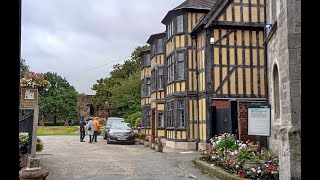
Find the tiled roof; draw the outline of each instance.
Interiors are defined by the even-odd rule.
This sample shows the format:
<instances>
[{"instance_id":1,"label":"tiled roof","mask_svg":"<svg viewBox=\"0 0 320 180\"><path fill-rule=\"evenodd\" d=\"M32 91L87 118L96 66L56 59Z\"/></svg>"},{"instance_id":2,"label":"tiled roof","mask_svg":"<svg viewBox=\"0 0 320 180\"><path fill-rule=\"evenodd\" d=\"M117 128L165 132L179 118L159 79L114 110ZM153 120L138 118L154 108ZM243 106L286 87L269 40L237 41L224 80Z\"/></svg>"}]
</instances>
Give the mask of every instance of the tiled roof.
<instances>
[{"instance_id":1,"label":"tiled roof","mask_svg":"<svg viewBox=\"0 0 320 180\"><path fill-rule=\"evenodd\" d=\"M187 0L185 1L181 4L172 10L184 9L188 8L193 9L205 9L209 10L211 9L213 5L215 0Z\"/></svg>"},{"instance_id":2,"label":"tiled roof","mask_svg":"<svg viewBox=\"0 0 320 180\"><path fill-rule=\"evenodd\" d=\"M164 23L170 15L174 12L178 10L185 9L192 9L205 10L209 11L212 7L215 4L213 3L217 0L187 0L175 8L169 11L165 16L161 22Z\"/></svg>"},{"instance_id":3,"label":"tiled roof","mask_svg":"<svg viewBox=\"0 0 320 180\"><path fill-rule=\"evenodd\" d=\"M161 32L163 33L152 34L147 41L148 44L151 44L154 39L164 37L166 33L167 32Z\"/></svg>"}]
</instances>

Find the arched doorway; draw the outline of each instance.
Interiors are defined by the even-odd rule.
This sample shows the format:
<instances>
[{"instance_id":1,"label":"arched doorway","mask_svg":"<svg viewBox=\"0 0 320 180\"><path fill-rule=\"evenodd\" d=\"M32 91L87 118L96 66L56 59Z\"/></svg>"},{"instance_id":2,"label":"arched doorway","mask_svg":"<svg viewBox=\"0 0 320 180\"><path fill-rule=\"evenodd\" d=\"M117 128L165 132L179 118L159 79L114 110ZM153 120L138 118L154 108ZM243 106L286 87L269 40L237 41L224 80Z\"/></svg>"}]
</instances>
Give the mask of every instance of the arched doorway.
<instances>
[{"instance_id":1,"label":"arched doorway","mask_svg":"<svg viewBox=\"0 0 320 180\"><path fill-rule=\"evenodd\" d=\"M89 105L89 112L90 116L94 116L94 109L92 105Z\"/></svg>"}]
</instances>

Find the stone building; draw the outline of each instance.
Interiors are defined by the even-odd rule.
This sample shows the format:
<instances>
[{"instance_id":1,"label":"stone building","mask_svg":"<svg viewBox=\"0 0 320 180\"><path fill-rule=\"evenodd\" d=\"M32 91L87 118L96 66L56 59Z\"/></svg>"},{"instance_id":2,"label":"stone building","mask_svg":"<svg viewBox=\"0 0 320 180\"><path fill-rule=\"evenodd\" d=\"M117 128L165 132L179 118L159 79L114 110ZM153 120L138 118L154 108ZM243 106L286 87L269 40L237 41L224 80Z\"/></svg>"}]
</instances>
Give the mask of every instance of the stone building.
<instances>
[{"instance_id":1,"label":"stone building","mask_svg":"<svg viewBox=\"0 0 320 180\"><path fill-rule=\"evenodd\" d=\"M79 120L81 115L82 116L87 117L91 116L95 116L105 118L109 117L111 112L110 108L107 103L103 105L99 106L96 106L93 102L93 95L80 95L77 101L77 108L80 113L80 115L75 119Z\"/></svg>"},{"instance_id":2,"label":"stone building","mask_svg":"<svg viewBox=\"0 0 320 180\"><path fill-rule=\"evenodd\" d=\"M280 161L280 179L301 179L301 1L295 0L268 0L266 6L266 18L267 24L266 35L265 41L267 45L266 49L268 68L268 87L269 101L271 105L271 136L269 139L269 144L271 149L278 153Z\"/></svg>"}]
</instances>

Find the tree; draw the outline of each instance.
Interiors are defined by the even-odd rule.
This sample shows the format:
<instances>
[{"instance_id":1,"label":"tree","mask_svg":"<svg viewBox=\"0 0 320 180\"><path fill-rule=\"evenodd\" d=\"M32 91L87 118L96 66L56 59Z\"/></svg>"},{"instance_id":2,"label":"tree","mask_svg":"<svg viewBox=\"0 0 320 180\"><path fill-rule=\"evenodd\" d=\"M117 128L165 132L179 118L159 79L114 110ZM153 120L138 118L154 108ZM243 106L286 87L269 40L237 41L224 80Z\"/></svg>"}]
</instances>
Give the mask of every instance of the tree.
<instances>
[{"instance_id":1,"label":"tree","mask_svg":"<svg viewBox=\"0 0 320 180\"><path fill-rule=\"evenodd\" d=\"M54 124L56 124L58 118L71 118L77 116L79 113L76 107L76 105L77 99L79 95L73 86L70 85L65 78L60 77L62 76L57 75L57 73L48 72L44 74L46 80L47 80L51 83L51 87L48 91L40 92L39 99L39 101L40 113L44 115L45 116L52 116L54 119Z\"/></svg>"},{"instance_id":2,"label":"tree","mask_svg":"<svg viewBox=\"0 0 320 180\"><path fill-rule=\"evenodd\" d=\"M130 76L126 79L124 79L120 81L120 85L115 86L110 90L112 94L110 98L111 102L111 109L119 115L126 118L130 115L138 111L141 111L141 88L140 73L137 71L136 73Z\"/></svg>"},{"instance_id":3,"label":"tree","mask_svg":"<svg viewBox=\"0 0 320 180\"><path fill-rule=\"evenodd\" d=\"M23 78L30 70L29 66L26 64L25 59L20 59L20 78Z\"/></svg>"},{"instance_id":4,"label":"tree","mask_svg":"<svg viewBox=\"0 0 320 180\"><path fill-rule=\"evenodd\" d=\"M125 59L124 64L117 64L113 66L113 70L110 73L111 76L106 78L97 80L97 84L93 84L92 90L96 91L96 93L94 97L93 96L93 100L96 106L104 106L105 102L109 102L111 105L112 110L113 114L119 115L123 115L122 111L117 111L120 109L116 108L112 108L112 106L114 98L113 99L111 98L115 95L117 98L119 94L120 93L114 90L117 86L118 89L123 84L127 84L122 81L125 81L131 76L136 79L134 81L139 83L140 85L140 75L139 71L140 71L141 60L139 56L140 52L148 47L146 46L139 46L135 48L131 55L131 59L126 60ZM134 104L139 104L139 109L140 107L140 99L135 99L135 100ZM140 87L139 86L139 90L138 94L140 95ZM141 111L140 108L139 111Z\"/></svg>"}]
</instances>

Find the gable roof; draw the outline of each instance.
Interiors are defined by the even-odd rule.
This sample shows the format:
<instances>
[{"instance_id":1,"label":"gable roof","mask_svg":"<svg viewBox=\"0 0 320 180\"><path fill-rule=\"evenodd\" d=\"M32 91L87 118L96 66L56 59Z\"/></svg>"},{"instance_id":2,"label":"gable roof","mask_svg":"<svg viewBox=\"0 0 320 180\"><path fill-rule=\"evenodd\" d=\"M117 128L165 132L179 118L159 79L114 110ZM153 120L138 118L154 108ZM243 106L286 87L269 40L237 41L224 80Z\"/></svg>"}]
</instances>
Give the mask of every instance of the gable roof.
<instances>
[{"instance_id":1,"label":"gable roof","mask_svg":"<svg viewBox=\"0 0 320 180\"><path fill-rule=\"evenodd\" d=\"M151 44L153 40L158 38L165 37L166 33L167 32L161 32L163 33L152 34L147 41L148 44Z\"/></svg>"},{"instance_id":2,"label":"gable roof","mask_svg":"<svg viewBox=\"0 0 320 180\"><path fill-rule=\"evenodd\" d=\"M209 12L201 19L195 24L191 34L193 34L199 31L203 28L207 28L216 18L221 12L224 8L230 1L231 0L215 0L215 2L213 6Z\"/></svg>"},{"instance_id":3,"label":"gable roof","mask_svg":"<svg viewBox=\"0 0 320 180\"><path fill-rule=\"evenodd\" d=\"M215 0L187 0L175 8L169 11L165 16L161 22L161 23L165 24L165 23L173 13L179 10L186 9L191 9L204 10L209 11L212 7L214 3Z\"/></svg>"}]
</instances>

